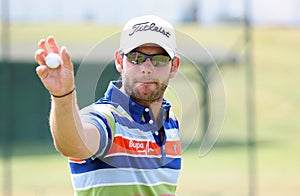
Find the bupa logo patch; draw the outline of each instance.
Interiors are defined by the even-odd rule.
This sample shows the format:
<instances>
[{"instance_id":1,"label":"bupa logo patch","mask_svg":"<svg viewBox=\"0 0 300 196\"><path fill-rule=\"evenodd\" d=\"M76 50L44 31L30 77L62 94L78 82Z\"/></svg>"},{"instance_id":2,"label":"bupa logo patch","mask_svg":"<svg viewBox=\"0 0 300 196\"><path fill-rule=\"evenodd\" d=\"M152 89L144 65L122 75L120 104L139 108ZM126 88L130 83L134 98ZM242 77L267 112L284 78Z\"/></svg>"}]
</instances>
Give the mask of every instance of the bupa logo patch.
<instances>
[{"instance_id":1,"label":"bupa logo patch","mask_svg":"<svg viewBox=\"0 0 300 196\"><path fill-rule=\"evenodd\" d=\"M147 142L139 142L131 140L130 139L128 147L131 149L136 149L134 150L140 153L144 153L147 154L154 151L155 150L150 147L150 143L149 139Z\"/></svg>"}]
</instances>

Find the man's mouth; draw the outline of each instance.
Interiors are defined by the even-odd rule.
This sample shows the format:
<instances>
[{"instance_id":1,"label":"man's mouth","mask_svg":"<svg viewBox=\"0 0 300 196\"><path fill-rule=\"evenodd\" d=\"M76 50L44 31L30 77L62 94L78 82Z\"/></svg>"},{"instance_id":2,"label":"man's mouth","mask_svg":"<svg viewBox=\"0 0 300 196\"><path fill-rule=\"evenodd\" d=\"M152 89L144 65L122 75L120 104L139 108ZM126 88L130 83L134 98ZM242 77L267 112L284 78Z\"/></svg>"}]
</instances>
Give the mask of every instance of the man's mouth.
<instances>
[{"instance_id":1,"label":"man's mouth","mask_svg":"<svg viewBox=\"0 0 300 196\"><path fill-rule=\"evenodd\" d=\"M157 84L157 82L156 81L144 80L139 80L141 81L136 81L137 84L142 85L150 85Z\"/></svg>"},{"instance_id":2,"label":"man's mouth","mask_svg":"<svg viewBox=\"0 0 300 196\"><path fill-rule=\"evenodd\" d=\"M156 82L153 82L148 81L144 82L137 82L144 85L146 85L156 84Z\"/></svg>"}]
</instances>

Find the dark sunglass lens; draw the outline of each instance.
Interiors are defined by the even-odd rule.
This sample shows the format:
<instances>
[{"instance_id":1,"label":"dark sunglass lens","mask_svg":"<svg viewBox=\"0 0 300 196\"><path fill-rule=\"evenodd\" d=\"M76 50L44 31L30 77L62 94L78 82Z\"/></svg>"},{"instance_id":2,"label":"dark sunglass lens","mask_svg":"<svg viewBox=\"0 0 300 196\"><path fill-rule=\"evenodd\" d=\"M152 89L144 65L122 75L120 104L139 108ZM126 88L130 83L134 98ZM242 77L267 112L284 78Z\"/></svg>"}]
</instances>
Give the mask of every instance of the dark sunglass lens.
<instances>
[{"instance_id":1,"label":"dark sunglass lens","mask_svg":"<svg viewBox=\"0 0 300 196\"><path fill-rule=\"evenodd\" d=\"M140 65L141 64L145 61L146 56L145 55L138 52L131 52L126 55L129 62L131 62L131 63Z\"/></svg>"},{"instance_id":2,"label":"dark sunglass lens","mask_svg":"<svg viewBox=\"0 0 300 196\"><path fill-rule=\"evenodd\" d=\"M138 56L137 60L138 58L137 62L139 65L143 63L146 59L146 55L140 53L139 52Z\"/></svg>"},{"instance_id":3,"label":"dark sunglass lens","mask_svg":"<svg viewBox=\"0 0 300 196\"><path fill-rule=\"evenodd\" d=\"M169 56L165 55L148 55L138 52L131 52L126 55L129 62L140 65L144 63L147 58L150 58L153 65L154 66L164 66L168 64L171 59Z\"/></svg>"},{"instance_id":4,"label":"dark sunglass lens","mask_svg":"<svg viewBox=\"0 0 300 196\"><path fill-rule=\"evenodd\" d=\"M125 56L127 56L127 60L132 63L137 64L137 62L136 59L137 61L136 57L137 57L136 53L129 53Z\"/></svg>"},{"instance_id":5,"label":"dark sunglass lens","mask_svg":"<svg viewBox=\"0 0 300 196\"><path fill-rule=\"evenodd\" d=\"M169 56L159 55L155 55L152 59L152 64L155 66L166 66L170 60L170 57Z\"/></svg>"},{"instance_id":6,"label":"dark sunglass lens","mask_svg":"<svg viewBox=\"0 0 300 196\"><path fill-rule=\"evenodd\" d=\"M153 57L153 61L157 61L161 62L168 63L170 59L169 56L160 55L156 55Z\"/></svg>"}]
</instances>

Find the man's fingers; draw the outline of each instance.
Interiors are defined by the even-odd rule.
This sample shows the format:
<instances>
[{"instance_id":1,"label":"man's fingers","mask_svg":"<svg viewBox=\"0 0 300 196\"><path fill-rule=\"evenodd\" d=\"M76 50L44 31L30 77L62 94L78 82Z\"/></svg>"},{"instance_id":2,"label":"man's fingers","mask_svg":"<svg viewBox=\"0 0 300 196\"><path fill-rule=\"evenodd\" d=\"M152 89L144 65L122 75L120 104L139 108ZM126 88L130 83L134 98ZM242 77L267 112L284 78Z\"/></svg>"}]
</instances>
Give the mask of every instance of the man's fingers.
<instances>
[{"instance_id":1,"label":"man's fingers","mask_svg":"<svg viewBox=\"0 0 300 196\"><path fill-rule=\"evenodd\" d=\"M48 45L51 51L55 53L59 53L59 47L55 40L53 36L49 36L47 39Z\"/></svg>"},{"instance_id":2,"label":"man's fingers","mask_svg":"<svg viewBox=\"0 0 300 196\"><path fill-rule=\"evenodd\" d=\"M35 58L36 62L40 65L45 65L45 56L47 55L44 49L38 49L35 54Z\"/></svg>"},{"instance_id":3,"label":"man's fingers","mask_svg":"<svg viewBox=\"0 0 300 196\"><path fill-rule=\"evenodd\" d=\"M38 43L38 48L40 49L44 49L47 53L46 40L47 39L41 39Z\"/></svg>"},{"instance_id":4,"label":"man's fingers","mask_svg":"<svg viewBox=\"0 0 300 196\"><path fill-rule=\"evenodd\" d=\"M60 53L63 63L63 66L68 69L71 70L73 70L73 64L71 60L70 56L65 46L62 46Z\"/></svg>"},{"instance_id":5,"label":"man's fingers","mask_svg":"<svg viewBox=\"0 0 300 196\"><path fill-rule=\"evenodd\" d=\"M40 79L42 80L46 78L48 74L49 69L48 68L46 65L41 65L37 67L36 68L36 72Z\"/></svg>"}]
</instances>

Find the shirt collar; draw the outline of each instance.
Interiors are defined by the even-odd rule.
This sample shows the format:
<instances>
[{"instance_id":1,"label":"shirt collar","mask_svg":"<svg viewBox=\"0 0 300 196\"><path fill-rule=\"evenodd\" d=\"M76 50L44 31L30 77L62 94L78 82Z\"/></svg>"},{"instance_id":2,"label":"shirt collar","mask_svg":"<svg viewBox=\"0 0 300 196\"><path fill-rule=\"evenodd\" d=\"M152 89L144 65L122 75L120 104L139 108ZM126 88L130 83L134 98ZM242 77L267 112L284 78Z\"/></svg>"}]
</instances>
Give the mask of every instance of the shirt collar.
<instances>
[{"instance_id":1,"label":"shirt collar","mask_svg":"<svg viewBox=\"0 0 300 196\"><path fill-rule=\"evenodd\" d=\"M150 107L143 106L133 100L121 91L120 89L122 85L122 81L111 81L109 85L105 94L104 99L108 100L111 104L115 105L116 107L120 105L127 113L129 113L132 118L137 122L141 122L144 116L144 120L147 122L152 119L152 112ZM167 121L169 121L169 113L171 106L171 104L165 99L163 99L162 106L162 114L163 118Z\"/></svg>"}]
</instances>

